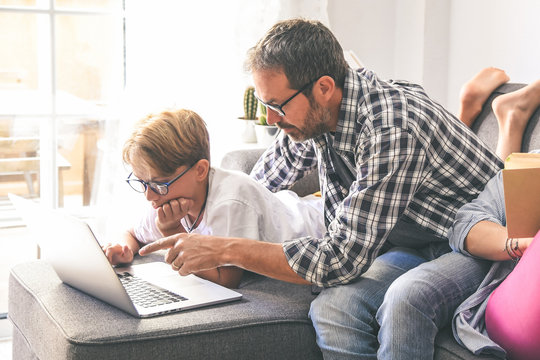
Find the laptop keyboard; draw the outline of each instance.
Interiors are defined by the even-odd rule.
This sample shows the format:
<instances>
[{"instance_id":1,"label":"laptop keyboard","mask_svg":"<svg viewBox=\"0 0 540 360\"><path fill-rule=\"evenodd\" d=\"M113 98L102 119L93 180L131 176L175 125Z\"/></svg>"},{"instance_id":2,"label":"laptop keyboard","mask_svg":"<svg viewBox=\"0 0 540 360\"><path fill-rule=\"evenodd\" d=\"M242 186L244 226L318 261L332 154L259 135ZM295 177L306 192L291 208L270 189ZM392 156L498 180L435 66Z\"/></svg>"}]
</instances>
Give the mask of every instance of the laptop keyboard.
<instances>
[{"instance_id":1,"label":"laptop keyboard","mask_svg":"<svg viewBox=\"0 0 540 360\"><path fill-rule=\"evenodd\" d=\"M147 308L167 304L180 302L188 299L165 289L158 287L140 278L134 276L127 272L117 274L127 293L135 304Z\"/></svg>"}]
</instances>

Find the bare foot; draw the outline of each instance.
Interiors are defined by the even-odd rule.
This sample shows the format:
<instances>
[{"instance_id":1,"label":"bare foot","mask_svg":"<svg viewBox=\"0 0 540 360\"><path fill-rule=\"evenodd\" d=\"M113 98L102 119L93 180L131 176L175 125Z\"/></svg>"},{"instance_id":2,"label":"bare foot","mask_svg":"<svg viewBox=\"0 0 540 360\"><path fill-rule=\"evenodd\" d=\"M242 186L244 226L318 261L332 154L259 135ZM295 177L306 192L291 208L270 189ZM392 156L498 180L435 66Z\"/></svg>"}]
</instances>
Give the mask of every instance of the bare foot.
<instances>
[{"instance_id":1,"label":"bare foot","mask_svg":"<svg viewBox=\"0 0 540 360\"><path fill-rule=\"evenodd\" d=\"M492 107L499 124L499 133L496 153L504 160L510 153L521 151L522 138L527 124L532 114L540 104L540 79L516 91L498 96L493 100Z\"/></svg>"},{"instance_id":2,"label":"bare foot","mask_svg":"<svg viewBox=\"0 0 540 360\"><path fill-rule=\"evenodd\" d=\"M462 86L460 93L460 108L458 112L458 118L470 128L481 111L483 105L491 93L499 86L509 81L509 77L503 70L492 67L483 69Z\"/></svg>"}]
</instances>

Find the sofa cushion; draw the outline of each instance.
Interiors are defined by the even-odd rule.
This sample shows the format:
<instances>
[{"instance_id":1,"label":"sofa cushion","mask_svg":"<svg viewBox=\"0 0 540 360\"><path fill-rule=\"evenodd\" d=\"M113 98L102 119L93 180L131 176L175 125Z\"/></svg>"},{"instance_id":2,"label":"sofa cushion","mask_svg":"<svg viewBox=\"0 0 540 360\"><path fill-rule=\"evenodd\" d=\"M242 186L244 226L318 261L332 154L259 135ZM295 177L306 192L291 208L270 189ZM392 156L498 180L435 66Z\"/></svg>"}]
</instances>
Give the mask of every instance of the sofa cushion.
<instances>
[{"instance_id":1,"label":"sofa cushion","mask_svg":"<svg viewBox=\"0 0 540 360\"><path fill-rule=\"evenodd\" d=\"M43 261L35 261L14 266L11 272L9 288L9 317L13 325L13 359L170 359L322 359L321 354L315 342L315 334L308 316L309 306L314 297L309 286L294 285L246 272L239 290L244 296L240 301L146 319L139 319L61 283L50 265ZM434 360L469 359L495 359L491 357L476 357L460 346L453 339L449 327L437 335ZM138 258L136 262L159 260L159 256L142 259Z\"/></svg>"}]
</instances>

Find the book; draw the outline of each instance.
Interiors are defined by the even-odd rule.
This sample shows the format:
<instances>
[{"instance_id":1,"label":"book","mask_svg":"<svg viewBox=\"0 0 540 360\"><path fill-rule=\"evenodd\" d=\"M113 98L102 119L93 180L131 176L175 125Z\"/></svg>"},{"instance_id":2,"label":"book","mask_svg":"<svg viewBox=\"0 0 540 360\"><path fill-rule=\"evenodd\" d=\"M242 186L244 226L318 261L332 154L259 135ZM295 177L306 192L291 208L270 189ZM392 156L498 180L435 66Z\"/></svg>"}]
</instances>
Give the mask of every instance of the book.
<instances>
[{"instance_id":1,"label":"book","mask_svg":"<svg viewBox=\"0 0 540 360\"><path fill-rule=\"evenodd\" d=\"M503 172L503 181L506 217L508 237L515 238L534 237L540 229L540 153L511 153L505 161L505 166Z\"/></svg>"}]
</instances>

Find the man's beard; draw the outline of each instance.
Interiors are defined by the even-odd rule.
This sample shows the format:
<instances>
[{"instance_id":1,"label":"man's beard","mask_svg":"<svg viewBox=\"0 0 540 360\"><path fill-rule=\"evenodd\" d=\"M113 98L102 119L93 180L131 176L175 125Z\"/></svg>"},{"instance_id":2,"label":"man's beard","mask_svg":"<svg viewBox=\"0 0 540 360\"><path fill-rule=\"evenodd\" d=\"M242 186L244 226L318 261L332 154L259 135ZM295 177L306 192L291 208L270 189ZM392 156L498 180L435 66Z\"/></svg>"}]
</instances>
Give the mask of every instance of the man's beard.
<instances>
[{"instance_id":1,"label":"man's beard","mask_svg":"<svg viewBox=\"0 0 540 360\"><path fill-rule=\"evenodd\" d=\"M312 139L323 134L331 131L330 125L331 119L330 110L323 107L313 99L309 98L310 108L304 119L304 124L301 128L297 127L287 135L295 142L302 142L309 139ZM288 126L282 127L287 128Z\"/></svg>"}]
</instances>

